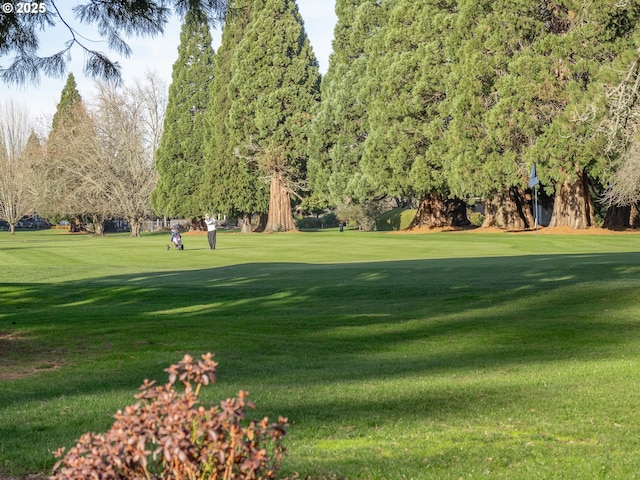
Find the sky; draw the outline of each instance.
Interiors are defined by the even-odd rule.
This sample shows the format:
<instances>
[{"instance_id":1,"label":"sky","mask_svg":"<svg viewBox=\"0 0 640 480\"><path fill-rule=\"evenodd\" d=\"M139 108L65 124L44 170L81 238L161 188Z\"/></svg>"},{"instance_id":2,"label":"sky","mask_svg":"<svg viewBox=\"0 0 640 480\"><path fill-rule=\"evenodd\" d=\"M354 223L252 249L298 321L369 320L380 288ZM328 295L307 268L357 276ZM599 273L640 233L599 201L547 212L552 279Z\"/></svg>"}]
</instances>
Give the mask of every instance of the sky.
<instances>
[{"instance_id":1,"label":"sky","mask_svg":"<svg viewBox=\"0 0 640 480\"><path fill-rule=\"evenodd\" d=\"M166 81L167 87L171 81L172 64L176 61L181 23L179 18L173 15L166 27L164 36L158 36L154 38L130 38L126 40L133 52L128 59L109 51L105 48L93 47L104 52L113 60L118 60L122 67L121 71L125 84L131 84L137 79L142 79L147 71L155 71ZM37 130L46 130L54 113L67 77L66 73L63 78L53 79L43 76L37 85L16 86L0 83L0 103L11 98L29 110L31 119L36 125ZM333 32L336 21L335 8L335 0L297 0L298 7L303 20L307 34L319 63L321 73L326 73L329 57L332 47ZM76 46L72 51L72 59L67 73L72 72L78 84L78 89L83 99L89 99L93 94L93 80L83 75L84 52ZM41 37L41 55L47 55L64 48L64 42L70 38L68 30L57 26ZM79 1L63 0L57 4L66 4L64 8L60 5L61 13L67 16L66 20L73 20L73 27L77 26L81 33L88 38L97 38L95 34L75 20L70 12L71 7ZM216 51L220 43L221 30L212 28L213 46ZM0 56L0 65L6 66L12 59Z\"/></svg>"}]
</instances>

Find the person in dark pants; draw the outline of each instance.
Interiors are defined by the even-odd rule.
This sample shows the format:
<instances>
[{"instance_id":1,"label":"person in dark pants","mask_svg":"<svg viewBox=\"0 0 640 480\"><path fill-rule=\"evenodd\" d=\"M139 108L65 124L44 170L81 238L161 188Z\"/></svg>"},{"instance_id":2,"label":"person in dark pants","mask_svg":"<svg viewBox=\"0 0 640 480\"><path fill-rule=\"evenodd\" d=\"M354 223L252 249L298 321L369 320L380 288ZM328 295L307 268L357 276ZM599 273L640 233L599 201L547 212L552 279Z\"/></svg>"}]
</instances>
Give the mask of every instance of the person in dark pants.
<instances>
[{"instance_id":1,"label":"person in dark pants","mask_svg":"<svg viewBox=\"0 0 640 480\"><path fill-rule=\"evenodd\" d=\"M215 218L210 217L210 215L206 213L205 218L205 222L207 226L208 235L208 239L209 245L211 250L214 250L216 246L216 230L217 222Z\"/></svg>"}]
</instances>

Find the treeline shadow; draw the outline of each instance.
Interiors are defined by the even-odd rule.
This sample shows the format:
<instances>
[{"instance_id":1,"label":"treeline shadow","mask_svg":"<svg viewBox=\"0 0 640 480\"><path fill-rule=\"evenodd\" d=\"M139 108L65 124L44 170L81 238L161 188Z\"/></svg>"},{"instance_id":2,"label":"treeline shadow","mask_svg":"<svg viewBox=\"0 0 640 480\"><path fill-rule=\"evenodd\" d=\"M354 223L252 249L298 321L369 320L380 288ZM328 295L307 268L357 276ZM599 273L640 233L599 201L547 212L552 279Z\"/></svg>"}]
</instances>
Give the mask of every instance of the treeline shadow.
<instances>
[{"instance_id":1,"label":"treeline shadow","mask_svg":"<svg viewBox=\"0 0 640 480\"><path fill-rule=\"evenodd\" d=\"M89 360L115 348L137 352L175 353L212 351L229 364L229 375L251 383L267 376L285 381L324 382L362 379L475 366L492 367L518 362L549 361L566 357L589 357L600 347L608 347L637 338L639 325L632 323L616 324L610 317L585 316L585 312L613 301L612 297L630 297L640 284L640 253L565 255L403 261L323 265L276 263L249 264L200 270L154 272L52 284L0 284L0 358L4 366L45 362L49 355L59 359L51 362L63 365L67 356ZM486 338L482 347L472 351L440 350L400 360L379 361L377 354L414 342L444 341L476 334ZM158 365L142 359L137 363L84 380L80 374L76 390L86 393L112 387L114 374L122 385L139 385L141 371L147 369L146 375L158 373ZM54 396L71 387L68 382L54 393L49 385L35 396ZM487 348L486 337L491 338L491 348Z\"/></svg>"},{"instance_id":2,"label":"treeline shadow","mask_svg":"<svg viewBox=\"0 0 640 480\"><path fill-rule=\"evenodd\" d=\"M600 254L420 260L339 264L256 263L197 270L149 272L47 284L0 283L0 407L77 395L96 395L117 389L134 393L144 378L166 379L163 369L186 354L213 352L220 363L220 386L227 392L229 388L297 390L339 382L349 383L425 377L475 370L495 370L560 361L615 356L620 346L640 339L640 323L627 313L638 305L637 292L640 285L640 253ZM406 394L400 411L396 398L310 399L273 398L263 407L309 424L346 424L361 412L376 412L388 419L405 416L437 418L462 414L478 400L497 409L527 396L527 385L512 387L505 393L496 385L479 385L454 393L429 389ZM21 426L0 427L0 438L14 438Z\"/></svg>"}]
</instances>

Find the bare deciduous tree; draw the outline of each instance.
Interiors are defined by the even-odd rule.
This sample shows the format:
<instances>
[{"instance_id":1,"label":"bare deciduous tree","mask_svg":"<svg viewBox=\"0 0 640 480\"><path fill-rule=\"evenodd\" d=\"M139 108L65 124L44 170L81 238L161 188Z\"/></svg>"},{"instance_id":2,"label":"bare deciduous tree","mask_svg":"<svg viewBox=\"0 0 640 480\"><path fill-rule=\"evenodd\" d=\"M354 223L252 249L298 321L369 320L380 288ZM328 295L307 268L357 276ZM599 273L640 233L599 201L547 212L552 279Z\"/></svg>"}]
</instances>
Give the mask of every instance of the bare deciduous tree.
<instances>
[{"instance_id":1,"label":"bare deciduous tree","mask_svg":"<svg viewBox=\"0 0 640 480\"><path fill-rule=\"evenodd\" d=\"M40 144L29 124L27 109L11 101L0 104L0 219L4 220L9 223L11 233L15 234L15 225L25 216L34 214L36 207L37 164L40 157Z\"/></svg>"},{"instance_id":2,"label":"bare deciduous tree","mask_svg":"<svg viewBox=\"0 0 640 480\"><path fill-rule=\"evenodd\" d=\"M146 79L130 88L119 88L111 83L96 83L97 93L91 106L86 113L78 111L78 118L56 134L65 142L50 142L50 156L47 190L51 198L52 209L62 214L83 216L92 218L95 234L102 234L104 221L109 218L122 218L128 220L132 236L140 236L141 222L152 214L149 199L157 180L153 159L154 152L160 139L166 100L166 87L156 74L147 74Z\"/></svg>"},{"instance_id":3,"label":"bare deciduous tree","mask_svg":"<svg viewBox=\"0 0 640 480\"><path fill-rule=\"evenodd\" d=\"M168 99L168 87L166 83L156 71L146 71L143 81L136 81L135 86L130 90L130 94L138 97L142 103L145 111L142 121L145 126L144 128L147 147L151 148L151 152L152 158L159 145L163 133L164 121Z\"/></svg>"},{"instance_id":4,"label":"bare deciduous tree","mask_svg":"<svg viewBox=\"0 0 640 480\"><path fill-rule=\"evenodd\" d=\"M607 205L623 206L632 205L640 200L640 139L632 142L629 147L622 156L620 160L620 165L611 178L609 187L602 197Z\"/></svg>"},{"instance_id":5,"label":"bare deciduous tree","mask_svg":"<svg viewBox=\"0 0 640 480\"><path fill-rule=\"evenodd\" d=\"M604 133L607 142L605 148L606 153L610 154L626 150L639 133L640 117L640 56L630 64L626 72L618 72L622 78L618 84L607 88L606 94L609 107L608 114L599 125L599 131Z\"/></svg>"},{"instance_id":6,"label":"bare deciduous tree","mask_svg":"<svg viewBox=\"0 0 640 480\"><path fill-rule=\"evenodd\" d=\"M607 99L609 107L608 115L604 118L599 127L599 132L604 134L606 140L605 151L613 161L609 166L610 175L608 187L601 199L608 207L604 225L609 228L637 227L640 220L640 213L638 206L640 198L640 57L636 57L625 72L619 72L621 80L617 85L612 86L607 89Z\"/></svg>"},{"instance_id":7,"label":"bare deciduous tree","mask_svg":"<svg viewBox=\"0 0 640 480\"><path fill-rule=\"evenodd\" d=\"M111 216L112 212L106 193L102 172L103 166L100 161L98 140L94 117L82 107L69 110L67 119L59 124L51 133L47 145L47 159L45 180L43 184L43 195L46 199L46 207L42 207L47 213L75 218L78 224L88 221L93 224L94 232L100 236L103 232L104 221Z\"/></svg>"},{"instance_id":8,"label":"bare deciduous tree","mask_svg":"<svg viewBox=\"0 0 640 480\"><path fill-rule=\"evenodd\" d=\"M150 216L152 212L149 199L157 180L157 176L153 161L153 155L160 138L164 106L162 84L151 74L145 84L138 83L135 87L121 90L116 88L111 84L102 83L98 84L98 92L94 117L99 144L97 150L106 192L113 210L117 215L125 218L129 221L132 236L139 236L142 221Z\"/></svg>"}]
</instances>

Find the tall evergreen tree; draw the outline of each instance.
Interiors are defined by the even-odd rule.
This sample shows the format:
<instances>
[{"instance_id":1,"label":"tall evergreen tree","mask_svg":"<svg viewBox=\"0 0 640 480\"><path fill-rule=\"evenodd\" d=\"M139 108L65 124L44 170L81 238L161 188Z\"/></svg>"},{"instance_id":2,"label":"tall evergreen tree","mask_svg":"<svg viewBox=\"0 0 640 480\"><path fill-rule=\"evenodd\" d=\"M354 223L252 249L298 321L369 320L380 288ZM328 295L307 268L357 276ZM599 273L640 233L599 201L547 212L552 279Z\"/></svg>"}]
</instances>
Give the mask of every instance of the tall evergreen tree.
<instances>
[{"instance_id":1,"label":"tall evergreen tree","mask_svg":"<svg viewBox=\"0 0 640 480\"><path fill-rule=\"evenodd\" d=\"M318 113L314 116L309 144L309 155L308 174L312 194L307 203L312 207L334 206L358 199L362 180L359 168L364 142L367 136L368 126L367 101L363 83L366 78L367 54L364 46L377 30L377 20L380 10L377 0L337 0L336 5L337 22L334 30L333 51L330 57L328 71L322 80L321 89L322 102Z\"/></svg>"},{"instance_id":2,"label":"tall evergreen tree","mask_svg":"<svg viewBox=\"0 0 640 480\"><path fill-rule=\"evenodd\" d=\"M229 93L228 87L233 75L231 63L238 45L243 37L250 18L253 0L238 0L230 2L220 44L216 55L214 73L214 78L210 85L209 104L206 115L206 124L204 182L201 192L203 206L213 212L222 212L229 216L240 216L243 220L242 232L247 233L251 232L251 214L255 212L266 212L268 208L268 188L246 161L236 156L233 151L236 145L232 141L227 123L232 104L235 100Z\"/></svg>"},{"instance_id":3,"label":"tall evergreen tree","mask_svg":"<svg viewBox=\"0 0 640 480\"><path fill-rule=\"evenodd\" d=\"M520 229L533 225L533 217L522 188L526 181L527 170L522 157L525 151L541 131L540 118L529 111L532 104L523 98L531 91L531 87L511 91L500 98L498 90L501 81L508 83L509 65L517 62L519 56L530 45L540 29L540 25L531 15L530 4L507 2L460 0L455 23L455 34L447 38L447 56L454 59L447 83L447 99L444 104L442 114L450 119L443 139L445 175L452 192L460 197L483 197L485 204L485 226Z\"/></svg>"},{"instance_id":4,"label":"tall evergreen tree","mask_svg":"<svg viewBox=\"0 0 640 480\"><path fill-rule=\"evenodd\" d=\"M565 2L561 4L531 0L512 2L474 1L460 0L455 33L448 38L449 56L454 61L447 89L446 116L450 119L446 135L446 175L450 186L459 195L484 197L486 210L485 224L511 228L522 228L533 225L533 216L524 192L532 164L536 162L538 175L548 191L556 190L555 209L551 224L585 228L595 224L590 178L600 176L603 161L602 140L596 133L604 101L600 75L605 65L618 56L621 42L627 45L632 26L630 11L639 7L607 2Z\"/></svg>"},{"instance_id":5,"label":"tall evergreen tree","mask_svg":"<svg viewBox=\"0 0 640 480\"><path fill-rule=\"evenodd\" d=\"M638 2L612 2L605 0L590 2L567 2L566 6L550 6L543 12L546 34L533 45L530 61L541 66L541 100L539 110L551 112L552 118L529 152L529 163L539 159L545 177L555 185L554 208L550 226L567 226L580 229L595 226L592 185L601 179L607 164L602 136L594 135L604 113L604 91L602 83L603 65L608 66L627 51L635 39L640 9Z\"/></svg>"},{"instance_id":6,"label":"tall evergreen tree","mask_svg":"<svg viewBox=\"0 0 640 480\"><path fill-rule=\"evenodd\" d=\"M96 234L102 234L104 221L108 213L108 207L99 199L86 197L82 183L74 173L73 165L82 165L84 161L83 154L84 148L70 148L71 145L90 145L94 140L93 124L80 95L73 74L69 74L54 115L46 146L47 166L44 184L48 214L72 217L74 221L70 224L70 230L84 229L86 223L93 223Z\"/></svg>"},{"instance_id":7,"label":"tall evergreen tree","mask_svg":"<svg viewBox=\"0 0 640 480\"><path fill-rule=\"evenodd\" d=\"M441 104L446 97L445 82L451 63L444 53L444 41L450 33L451 12L455 11L456 1L420 0L400 0L381 3L388 13L384 26L372 40L367 79L371 102L369 113L369 131L365 144L361 168L368 181L371 195L400 198L417 197L422 201L414 224L433 226L457 225L467 223L464 203L456 199L450 199L442 161L441 133L444 128L444 121L440 113Z\"/></svg>"},{"instance_id":8,"label":"tall evergreen tree","mask_svg":"<svg viewBox=\"0 0 640 480\"><path fill-rule=\"evenodd\" d=\"M296 4L294 0L266 0L258 9L252 10L249 24L232 60L233 77L230 84L230 94L235 100L231 106L229 118L229 135L235 146L234 151L241 157L252 159L259 171L269 181L269 213L266 231L292 230L296 228L292 215L291 194L297 194L304 189L306 180L307 144L312 116L319 101L320 76L317 61L313 53Z\"/></svg>"},{"instance_id":9,"label":"tall evergreen tree","mask_svg":"<svg viewBox=\"0 0 640 480\"><path fill-rule=\"evenodd\" d=\"M52 131L56 132L64 123L73 123L74 111L79 109L84 110L84 106L79 92L77 86L73 73L70 73L61 93L60 101L57 106L56 111L52 120Z\"/></svg>"},{"instance_id":10,"label":"tall evergreen tree","mask_svg":"<svg viewBox=\"0 0 640 480\"><path fill-rule=\"evenodd\" d=\"M214 57L209 26L206 15L198 9L191 9L185 16L181 31L178 58L174 64L164 125L164 130L156 155L156 166L159 176L158 182L151 198L152 205L157 214L173 217L195 218L203 215L199 192L204 178L203 174L205 126L205 114L208 103L209 91L207 87L213 78Z\"/></svg>"}]
</instances>

